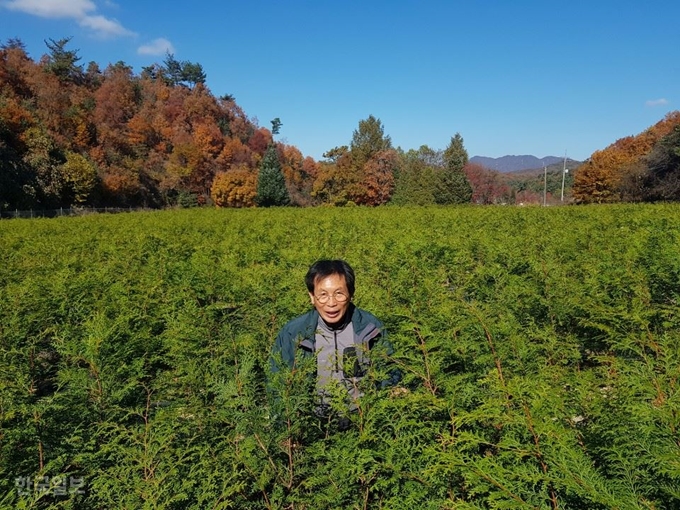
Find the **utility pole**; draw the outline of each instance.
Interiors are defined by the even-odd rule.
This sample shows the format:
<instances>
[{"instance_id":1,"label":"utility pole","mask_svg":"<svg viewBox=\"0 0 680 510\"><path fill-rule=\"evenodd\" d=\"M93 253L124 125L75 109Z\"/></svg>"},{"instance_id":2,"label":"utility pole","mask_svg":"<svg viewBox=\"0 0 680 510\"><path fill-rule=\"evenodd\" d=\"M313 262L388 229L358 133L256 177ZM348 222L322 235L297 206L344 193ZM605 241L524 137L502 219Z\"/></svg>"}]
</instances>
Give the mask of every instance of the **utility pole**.
<instances>
[{"instance_id":1,"label":"utility pole","mask_svg":"<svg viewBox=\"0 0 680 510\"><path fill-rule=\"evenodd\" d=\"M544 163L544 186L543 201L543 205L546 206L547 204L547 167Z\"/></svg>"},{"instance_id":2,"label":"utility pole","mask_svg":"<svg viewBox=\"0 0 680 510\"><path fill-rule=\"evenodd\" d=\"M562 187L561 194L561 202L565 201L564 200L564 196L565 178L567 170L566 167L567 156L567 152L565 149L565 155L563 169Z\"/></svg>"}]
</instances>

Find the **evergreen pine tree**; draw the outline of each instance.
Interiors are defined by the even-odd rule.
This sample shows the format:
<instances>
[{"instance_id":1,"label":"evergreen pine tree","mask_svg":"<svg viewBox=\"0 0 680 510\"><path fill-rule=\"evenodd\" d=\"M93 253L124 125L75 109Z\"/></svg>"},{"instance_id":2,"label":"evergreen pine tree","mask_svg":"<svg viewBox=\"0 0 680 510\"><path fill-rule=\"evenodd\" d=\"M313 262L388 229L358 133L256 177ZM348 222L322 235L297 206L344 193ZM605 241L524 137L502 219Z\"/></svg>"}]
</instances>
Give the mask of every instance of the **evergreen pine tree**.
<instances>
[{"instance_id":1,"label":"evergreen pine tree","mask_svg":"<svg viewBox=\"0 0 680 510\"><path fill-rule=\"evenodd\" d=\"M350 146L350 151L352 158L354 167L361 170L368 160L375 154L392 148L391 137L384 134L384 128L380 120L370 114L368 118L359 122L358 129L353 132L353 137Z\"/></svg>"},{"instance_id":2,"label":"evergreen pine tree","mask_svg":"<svg viewBox=\"0 0 680 510\"><path fill-rule=\"evenodd\" d=\"M72 37L68 37L55 41L52 39L44 41L51 53L47 56L45 69L54 74L62 81L78 81L82 75L82 67L76 64L81 59L77 54L78 50L66 50L66 46L70 41Z\"/></svg>"},{"instance_id":3,"label":"evergreen pine tree","mask_svg":"<svg viewBox=\"0 0 680 510\"><path fill-rule=\"evenodd\" d=\"M396 205L434 205L434 196L441 177L442 168L442 151L436 151L423 144L417 151L412 149L400 155L400 167L398 172L395 176L395 191L391 202Z\"/></svg>"},{"instance_id":4,"label":"evergreen pine tree","mask_svg":"<svg viewBox=\"0 0 680 510\"><path fill-rule=\"evenodd\" d=\"M274 143L270 143L265 153L261 163L258 177L256 202L259 207L282 206L290 204L290 198L286 187L276 146Z\"/></svg>"},{"instance_id":5,"label":"evergreen pine tree","mask_svg":"<svg viewBox=\"0 0 680 510\"><path fill-rule=\"evenodd\" d=\"M463 204L471 201L473 191L469 181L463 170L468 161L468 154L464 147L462 137L458 132L451 140L449 145L445 150L443 156L445 166L442 172L441 179L435 191L435 201L439 204Z\"/></svg>"}]
</instances>

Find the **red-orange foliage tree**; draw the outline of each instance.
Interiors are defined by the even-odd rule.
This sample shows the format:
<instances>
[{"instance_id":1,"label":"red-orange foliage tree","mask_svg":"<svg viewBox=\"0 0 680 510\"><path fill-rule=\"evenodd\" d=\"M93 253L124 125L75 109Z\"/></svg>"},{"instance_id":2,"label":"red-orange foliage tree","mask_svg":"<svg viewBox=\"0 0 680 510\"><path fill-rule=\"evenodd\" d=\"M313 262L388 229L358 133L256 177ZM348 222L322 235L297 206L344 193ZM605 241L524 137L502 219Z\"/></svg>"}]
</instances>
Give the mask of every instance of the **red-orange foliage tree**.
<instances>
[{"instance_id":1,"label":"red-orange foliage tree","mask_svg":"<svg viewBox=\"0 0 680 510\"><path fill-rule=\"evenodd\" d=\"M393 149L389 149L373 154L363 167L363 179L359 188L360 194L355 197L354 201L359 204L374 206L381 205L387 203L391 197L394 190L394 171L398 164L398 157L396 153Z\"/></svg>"},{"instance_id":2,"label":"red-orange foliage tree","mask_svg":"<svg viewBox=\"0 0 680 510\"><path fill-rule=\"evenodd\" d=\"M473 190L472 198L472 202L476 204L491 204L505 202L510 194L510 188L502 179L498 172L493 170L488 169L481 165L468 162L463 169Z\"/></svg>"},{"instance_id":3,"label":"red-orange foliage tree","mask_svg":"<svg viewBox=\"0 0 680 510\"><path fill-rule=\"evenodd\" d=\"M286 185L292 204L300 206L306 206L311 204L311 194L313 182L317 175L318 171L317 163L311 158L305 158L302 154L295 146L279 144L281 165Z\"/></svg>"},{"instance_id":4,"label":"red-orange foliage tree","mask_svg":"<svg viewBox=\"0 0 680 510\"><path fill-rule=\"evenodd\" d=\"M271 132L265 128L259 128L252 134L247 144L251 151L257 156L257 161L254 163L257 165L263 156L272 140Z\"/></svg>"}]
</instances>

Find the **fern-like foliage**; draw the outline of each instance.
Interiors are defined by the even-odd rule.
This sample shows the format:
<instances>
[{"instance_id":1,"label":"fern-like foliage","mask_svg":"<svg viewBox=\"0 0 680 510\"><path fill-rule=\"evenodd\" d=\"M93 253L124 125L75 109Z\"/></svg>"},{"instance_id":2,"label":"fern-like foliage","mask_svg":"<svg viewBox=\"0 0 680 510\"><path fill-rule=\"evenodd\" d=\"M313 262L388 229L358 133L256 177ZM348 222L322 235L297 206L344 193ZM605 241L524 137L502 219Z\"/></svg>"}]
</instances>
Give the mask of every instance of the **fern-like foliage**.
<instances>
[{"instance_id":1,"label":"fern-like foliage","mask_svg":"<svg viewBox=\"0 0 680 510\"><path fill-rule=\"evenodd\" d=\"M125 215L0 222L0 504L3 508L350 509L543 509L677 508L680 504L680 314L680 209L675 204L568 208L416 208L293 210L183 210ZM395 353L373 352L374 363L361 383L362 395L345 431L315 415L314 359L301 358L294 369L268 374L270 346L281 325L310 306L302 278L311 262L328 257L349 259L357 273L357 304L384 320ZM345 413L344 395L339 391L331 403L337 414ZM380 385L397 368L402 377L396 387Z\"/></svg>"}]
</instances>

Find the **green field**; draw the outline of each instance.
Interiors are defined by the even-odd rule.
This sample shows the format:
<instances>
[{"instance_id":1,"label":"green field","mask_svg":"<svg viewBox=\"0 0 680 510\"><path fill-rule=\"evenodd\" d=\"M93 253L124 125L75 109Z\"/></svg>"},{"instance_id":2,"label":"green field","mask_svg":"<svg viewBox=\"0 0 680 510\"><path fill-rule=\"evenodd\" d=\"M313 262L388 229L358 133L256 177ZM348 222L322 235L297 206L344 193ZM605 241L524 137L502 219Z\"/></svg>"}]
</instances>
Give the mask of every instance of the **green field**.
<instances>
[{"instance_id":1,"label":"green field","mask_svg":"<svg viewBox=\"0 0 680 510\"><path fill-rule=\"evenodd\" d=\"M680 205L620 205L595 207L336 208L171 211L0 222L0 505L4 508L288 508L479 509L494 508L657 509L680 508ZM348 432L324 436L310 415L311 403L298 372L285 376L287 427L274 427L265 388L268 353L278 328L310 306L303 280L307 267L318 258L345 258L357 273L356 303L385 321L407 391L395 394L379 389L367 392Z\"/></svg>"}]
</instances>

